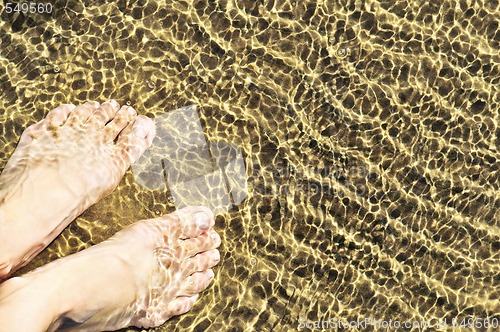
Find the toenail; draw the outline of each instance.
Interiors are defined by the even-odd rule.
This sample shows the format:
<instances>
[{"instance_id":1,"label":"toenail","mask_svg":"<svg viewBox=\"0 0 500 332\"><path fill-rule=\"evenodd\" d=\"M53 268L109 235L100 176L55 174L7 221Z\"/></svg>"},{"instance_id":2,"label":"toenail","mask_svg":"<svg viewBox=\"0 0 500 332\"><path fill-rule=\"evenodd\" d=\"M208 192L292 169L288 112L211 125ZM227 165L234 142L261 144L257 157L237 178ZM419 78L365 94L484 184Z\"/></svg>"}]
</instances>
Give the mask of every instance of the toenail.
<instances>
[{"instance_id":1,"label":"toenail","mask_svg":"<svg viewBox=\"0 0 500 332\"><path fill-rule=\"evenodd\" d=\"M220 236L216 233L214 232L212 235L212 237L215 242L215 243L219 243L220 241Z\"/></svg>"},{"instance_id":2,"label":"toenail","mask_svg":"<svg viewBox=\"0 0 500 332\"><path fill-rule=\"evenodd\" d=\"M138 137L144 138L145 137L147 133L147 129L143 126L135 126L133 129L134 135Z\"/></svg>"},{"instance_id":3,"label":"toenail","mask_svg":"<svg viewBox=\"0 0 500 332\"><path fill-rule=\"evenodd\" d=\"M208 279L212 279L214 276L214 274L213 269L212 271L211 269L207 271L207 273Z\"/></svg>"},{"instance_id":4,"label":"toenail","mask_svg":"<svg viewBox=\"0 0 500 332\"><path fill-rule=\"evenodd\" d=\"M220 254L218 250L213 254L212 258L214 262L219 262L220 260Z\"/></svg>"},{"instance_id":5,"label":"toenail","mask_svg":"<svg viewBox=\"0 0 500 332\"><path fill-rule=\"evenodd\" d=\"M112 99L108 101L108 103L115 107L119 107L119 104L116 100Z\"/></svg>"},{"instance_id":6,"label":"toenail","mask_svg":"<svg viewBox=\"0 0 500 332\"><path fill-rule=\"evenodd\" d=\"M127 107L127 112L131 115L135 115L136 113L135 109L131 107Z\"/></svg>"},{"instance_id":7,"label":"toenail","mask_svg":"<svg viewBox=\"0 0 500 332\"><path fill-rule=\"evenodd\" d=\"M207 217L205 213L201 212L197 212L195 215L195 222L197 227L203 230L209 229L208 228L209 226L207 221Z\"/></svg>"}]
</instances>

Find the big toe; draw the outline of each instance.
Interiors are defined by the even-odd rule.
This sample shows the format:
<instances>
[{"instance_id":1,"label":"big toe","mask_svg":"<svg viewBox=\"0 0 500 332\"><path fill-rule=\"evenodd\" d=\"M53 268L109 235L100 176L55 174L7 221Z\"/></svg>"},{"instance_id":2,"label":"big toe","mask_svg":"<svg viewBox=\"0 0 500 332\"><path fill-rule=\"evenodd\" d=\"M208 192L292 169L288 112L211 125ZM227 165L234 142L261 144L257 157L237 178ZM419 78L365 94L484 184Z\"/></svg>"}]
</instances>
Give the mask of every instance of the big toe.
<instances>
[{"instance_id":1,"label":"big toe","mask_svg":"<svg viewBox=\"0 0 500 332\"><path fill-rule=\"evenodd\" d=\"M188 206L178 210L174 212L178 219L181 224L182 232L181 238L191 238L196 237L200 235L205 232L209 231L215 224L214 215L212 211L208 208L203 206Z\"/></svg>"},{"instance_id":2,"label":"big toe","mask_svg":"<svg viewBox=\"0 0 500 332\"><path fill-rule=\"evenodd\" d=\"M23 148L27 146L31 143L34 138L42 134L48 130L54 133L61 126L67 121L69 115L75 110L76 106L72 104L63 104L50 111L47 115L43 120L32 125L25 130L22 135L18 144L17 148Z\"/></svg>"},{"instance_id":3,"label":"big toe","mask_svg":"<svg viewBox=\"0 0 500 332\"><path fill-rule=\"evenodd\" d=\"M119 135L117 142L120 151L125 159L132 163L138 160L147 148L150 147L155 136L155 127L154 123L150 118L140 115L135 118L135 121L130 122Z\"/></svg>"}]
</instances>

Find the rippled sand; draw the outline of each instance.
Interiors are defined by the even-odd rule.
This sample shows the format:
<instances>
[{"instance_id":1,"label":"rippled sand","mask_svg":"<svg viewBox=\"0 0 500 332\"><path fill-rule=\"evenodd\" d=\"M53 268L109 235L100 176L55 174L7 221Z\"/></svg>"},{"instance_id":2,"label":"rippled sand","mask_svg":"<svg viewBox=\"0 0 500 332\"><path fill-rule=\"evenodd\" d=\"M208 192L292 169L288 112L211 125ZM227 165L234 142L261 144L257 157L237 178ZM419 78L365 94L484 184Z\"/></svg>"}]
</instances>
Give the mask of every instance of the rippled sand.
<instances>
[{"instance_id":1,"label":"rippled sand","mask_svg":"<svg viewBox=\"0 0 500 332\"><path fill-rule=\"evenodd\" d=\"M122 103L129 102L142 114L154 117L188 104L197 104L207 140L232 142L240 147L247 167L248 197L237 207L217 217L216 228L222 237L221 258L215 281L191 312L166 324L156 331L287 331L296 329L301 321L339 319L418 320L462 318L500 318L500 201L499 28L500 10L498 1L347 1L244 1L176 1L165 5L152 1L119 1L111 5L99 0L87 7L74 1L56 1L52 15L12 16L0 4L0 170L4 166L24 128L37 121L58 104L115 98ZM116 191L77 219L23 272L106 239L118 230L136 220L170 212L175 208L166 190L141 190L130 171Z\"/></svg>"}]
</instances>

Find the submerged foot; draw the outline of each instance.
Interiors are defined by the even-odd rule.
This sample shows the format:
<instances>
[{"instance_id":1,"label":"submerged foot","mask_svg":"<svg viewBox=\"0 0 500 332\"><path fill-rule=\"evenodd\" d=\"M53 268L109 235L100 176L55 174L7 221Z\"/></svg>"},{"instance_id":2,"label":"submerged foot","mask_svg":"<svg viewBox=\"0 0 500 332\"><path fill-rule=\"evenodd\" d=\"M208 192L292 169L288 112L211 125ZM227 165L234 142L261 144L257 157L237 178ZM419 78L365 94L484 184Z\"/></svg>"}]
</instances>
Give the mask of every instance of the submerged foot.
<instances>
[{"instance_id":1,"label":"submerged foot","mask_svg":"<svg viewBox=\"0 0 500 332\"><path fill-rule=\"evenodd\" d=\"M44 248L75 218L90 206L114 190L130 164L136 160L152 142L155 133L153 121L143 116L137 116L133 108L126 106L121 107L115 100L101 104L94 102L89 102L79 106L71 105L62 105L50 112L45 119L27 128L23 133L17 147L0 176L0 279L24 265Z\"/></svg>"},{"instance_id":2,"label":"submerged foot","mask_svg":"<svg viewBox=\"0 0 500 332\"><path fill-rule=\"evenodd\" d=\"M29 310L41 311L48 307L50 313L42 316L51 322L49 330L60 328L68 328L72 331L95 331L114 330L129 326L134 326L147 328L160 325L173 316L183 314L192 308L200 292L207 288L214 275L211 268L219 262L220 258L217 248L220 244L220 236L212 229L214 222L212 213L205 207L188 207L162 217L138 222L116 234L108 240L78 253L55 261L21 277L8 280L0 294L0 318L8 314L11 318L23 310L27 321L25 327L31 326ZM43 308L34 307L29 299L33 294ZM26 311L27 302L32 308Z\"/></svg>"}]
</instances>

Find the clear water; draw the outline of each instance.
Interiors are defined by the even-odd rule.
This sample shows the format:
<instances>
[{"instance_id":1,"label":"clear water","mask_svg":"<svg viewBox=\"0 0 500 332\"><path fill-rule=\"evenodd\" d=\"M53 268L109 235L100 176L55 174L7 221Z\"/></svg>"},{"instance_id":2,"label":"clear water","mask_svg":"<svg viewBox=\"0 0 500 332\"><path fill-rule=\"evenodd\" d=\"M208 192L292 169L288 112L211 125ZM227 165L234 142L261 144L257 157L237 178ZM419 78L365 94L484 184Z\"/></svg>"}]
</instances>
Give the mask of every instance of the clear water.
<instances>
[{"instance_id":1,"label":"clear water","mask_svg":"<svg viewBox=\"0 0 500 332\"><path fill-rule=\"evenodd\" d=\"M415 321L498 318L500 313L499 152L500 143L499 86L499 1L243 1L128 1L83 3L55 1L51 15L11 15L1 4L0 87L0 169L4 166L25 126L40 120L56 105L113 98L134 106L138 113L158 118L185 105L198 104L199 124L206 142L221 142L238 148L245 171L245 199L228 198L228 193L210 192L226 208L217 217L216 228L223 240L220 265L216 270L216 279L191 312L168 322L157 331L288 331L320 321L341 320ZM112 195L85 212L21 273L101 241L132 222L173 211L177 202L168 186L143 185L131 169Z\"/></svg>"}]
</instances>

